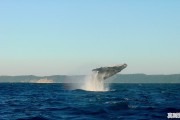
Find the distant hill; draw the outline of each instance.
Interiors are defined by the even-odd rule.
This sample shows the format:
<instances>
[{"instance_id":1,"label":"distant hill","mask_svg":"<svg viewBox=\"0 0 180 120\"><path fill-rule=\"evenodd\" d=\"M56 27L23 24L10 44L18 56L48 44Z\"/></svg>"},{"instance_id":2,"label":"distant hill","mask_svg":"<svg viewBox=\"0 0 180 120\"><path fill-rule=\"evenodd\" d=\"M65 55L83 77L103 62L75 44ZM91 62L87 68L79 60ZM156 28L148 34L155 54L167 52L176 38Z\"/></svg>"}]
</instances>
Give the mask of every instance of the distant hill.
<instances>
[{"instance_id":1,"label":"distant hill","mask_svg":"<svg viewBox=\"0 0 180 120\"><path fill-rule=\"evenodd\" d=\"M164 75L155 75L137 74L118 74L106 80L106 82L119 83L180 83L180 74ZM26 75L28 76L0 76L0 82L26 82L31 83L38 82L36 83L43 82L48 83L48 81L51 82L53 81L55 83L77 83L81 82L86 79L84 78L87 76L83 75L76 75L72 76L62 75L44 76L43 77L31 75Z\"/></svg>"},{"instance_id":2,"label":"distant hill","mask_svg":"<svg viewBox=\"0 0 180 120\"><path fill-rule=\"evenodd\" d=\"M118 74L109 79L109 82L120 83L180 83L180 74L164 75L154 75L138 74Z\"/></svg>"},{"instance_id":3,"label":"distant hill","mask_svg":"<svg viewBox=\"0 0 180 120\"><path fill-rule=\"evenodd\" d=\"M81 75L73 76L61 75L45 76L40 77L42 76L27 75L24 76L24 75L22 76L0 76L0 82L19 82L24 83L28 82L29 83L33 83L37 81L37 83L40 79L42 83L44 79L45 82L47 82L47 80L53 80L54 83L66 83L73 82L71 83L82 82L79 80L81 80L85 77Z\"/></svg>"}]
</instances>

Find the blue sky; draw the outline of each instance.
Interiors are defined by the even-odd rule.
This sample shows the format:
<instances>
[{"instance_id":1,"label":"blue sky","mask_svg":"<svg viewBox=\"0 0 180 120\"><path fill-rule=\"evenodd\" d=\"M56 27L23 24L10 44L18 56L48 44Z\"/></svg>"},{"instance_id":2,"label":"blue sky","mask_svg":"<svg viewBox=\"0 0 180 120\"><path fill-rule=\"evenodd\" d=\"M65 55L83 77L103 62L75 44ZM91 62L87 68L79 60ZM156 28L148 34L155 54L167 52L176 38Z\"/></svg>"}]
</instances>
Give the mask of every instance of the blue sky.
<instances>
[{"instance_id":1,"label":"blue sky","mask_svg":"<svg viewBox=\"0 0 180 120\"><path fill-rule=\"evenodd\" d=\"M25 0L2 0L0 3L0 75L27 75L31 74L36 75L43 75L66 74L70 75L77 74L87 74L94 68L109 65L127 63L128 67L121 73L125 74L137 73L154 74L173 74L180 73L180 12L180 0L153 0L149 1L137 0L69 0Z\"/></svg>"}]
</instances>

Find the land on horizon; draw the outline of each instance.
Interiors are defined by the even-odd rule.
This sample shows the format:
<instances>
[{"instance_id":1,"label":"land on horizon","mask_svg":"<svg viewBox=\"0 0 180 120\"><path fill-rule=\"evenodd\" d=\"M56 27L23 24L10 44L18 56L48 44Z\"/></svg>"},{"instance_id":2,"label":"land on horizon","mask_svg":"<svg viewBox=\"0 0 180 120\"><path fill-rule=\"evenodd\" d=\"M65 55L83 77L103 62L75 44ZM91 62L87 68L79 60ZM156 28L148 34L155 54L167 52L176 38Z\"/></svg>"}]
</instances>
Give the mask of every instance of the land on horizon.
<instances>
[{"instance_id":1,"label":"land on horizon","mask_svg":"<svg viewBox=\"0 0 180 120\"><path fill-rule=\"evenodd\" d=\"M84 81L87 76L88 75L57 75L45 76L27 75L10 76L6 76L2 75L0 77L0 81L1 83L12 82L29 83L79 83L83 81ZM137 74L117 74L113 76L106 80L105 81L105 82L118 83L180 83L180 74L176 74L162 75L155 75Z\"/></svg>"}]
</instances>

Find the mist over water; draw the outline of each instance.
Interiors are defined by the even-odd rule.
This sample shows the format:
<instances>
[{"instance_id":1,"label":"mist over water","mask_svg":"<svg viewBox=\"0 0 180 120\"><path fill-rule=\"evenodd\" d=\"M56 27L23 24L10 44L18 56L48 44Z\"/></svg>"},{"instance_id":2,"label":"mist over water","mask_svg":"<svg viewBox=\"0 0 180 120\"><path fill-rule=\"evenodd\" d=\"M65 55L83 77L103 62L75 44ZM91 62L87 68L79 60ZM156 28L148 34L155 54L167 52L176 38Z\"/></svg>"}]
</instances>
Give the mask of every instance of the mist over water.
<instances>
[{"instance_id":1,"label":"mist over water","mask_svg":"<svg viewBox=\"0 0 180 120\"><path fill-rule=\"evenodd\" d=\"M93 72L89 75L87 75L82 83L83 84L79 87L82 89L88 91L108 91L109 89L109 83L104 84L106 83L104 83L104 79L103 79L106 74L100 74L102 75L98 76L98 71L95 71Z\"/></svg>"}]
</instances>

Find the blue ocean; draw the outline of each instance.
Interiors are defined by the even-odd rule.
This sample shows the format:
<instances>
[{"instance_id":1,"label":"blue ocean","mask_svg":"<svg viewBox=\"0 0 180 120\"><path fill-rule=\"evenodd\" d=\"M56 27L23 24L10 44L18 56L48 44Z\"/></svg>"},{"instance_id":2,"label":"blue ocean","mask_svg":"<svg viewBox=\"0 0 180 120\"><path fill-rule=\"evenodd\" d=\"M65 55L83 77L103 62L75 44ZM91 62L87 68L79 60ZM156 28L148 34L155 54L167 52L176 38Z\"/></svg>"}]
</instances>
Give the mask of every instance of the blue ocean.
<instances>
[{"instance_id":1,"label":"blue ocean","mask_svg":"<svg viewBox=\"0 0 180 120\"><path fill-rule=\"evenodd\" d=\"M108 91L87 91L79 89L68 89L67 85L60 83L43 84L33 83L0 83L0 120L64 120L119 120L143 120L147 119L152 120L167 119L167 113L174 112L172 113L180 112L180 84L116 84L110 84Z\"/></svg>"}]
</instances>

